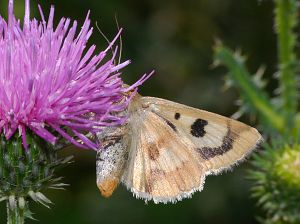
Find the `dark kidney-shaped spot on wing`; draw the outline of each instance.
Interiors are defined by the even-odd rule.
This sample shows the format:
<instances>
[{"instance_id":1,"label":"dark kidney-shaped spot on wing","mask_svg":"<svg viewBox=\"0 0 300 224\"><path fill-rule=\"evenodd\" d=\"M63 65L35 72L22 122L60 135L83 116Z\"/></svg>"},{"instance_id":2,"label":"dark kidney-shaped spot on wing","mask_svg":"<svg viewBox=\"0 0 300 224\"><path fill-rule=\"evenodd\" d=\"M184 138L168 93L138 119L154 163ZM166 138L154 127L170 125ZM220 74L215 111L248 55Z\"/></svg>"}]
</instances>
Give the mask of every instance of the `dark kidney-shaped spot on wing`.
<instances>
[{"instance_id":1,"label":"dark kidney-shaped spot on wing","mask_svg":"<svg viewBox=\"0 0 300 224\"><path fill-rule=\"evenodd\" d=\"M195 137L203 137L206 133L206 131L204 129L205 127L208 123L208 121L201 119L196 119L194 123L191 126L191 134Z\"/></svg>"}]
</instances>

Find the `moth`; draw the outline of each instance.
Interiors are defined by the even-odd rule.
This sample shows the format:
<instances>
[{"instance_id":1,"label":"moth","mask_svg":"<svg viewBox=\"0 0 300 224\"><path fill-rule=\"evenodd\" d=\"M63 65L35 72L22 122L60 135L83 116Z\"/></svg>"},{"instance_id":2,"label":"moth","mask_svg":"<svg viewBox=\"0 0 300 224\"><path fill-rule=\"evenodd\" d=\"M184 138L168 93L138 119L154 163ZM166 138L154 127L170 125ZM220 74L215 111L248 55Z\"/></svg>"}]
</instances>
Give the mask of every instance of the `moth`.
<instances>
[{"instance_id":1,"label":"moth","mask_svg":"<svg viewBox=\"0 0 300 224\"><path fill-rule=\"evenodd\" d=\"M218 174L243 160L262 141L262 137L256 129L240 122L223 116L163 99L151 97L146 97L136 94L128 107L128 122L121 127L109 127L99 134L98 138L102 143L102 149L97 152L96 166L97 180L97 185L103 197L109 197L121 181L137 198L141 198L147 201L152 200L156 203L176 202L189 197L195 192L202 191L206 175Z\"/></svg>"}]
</instances>

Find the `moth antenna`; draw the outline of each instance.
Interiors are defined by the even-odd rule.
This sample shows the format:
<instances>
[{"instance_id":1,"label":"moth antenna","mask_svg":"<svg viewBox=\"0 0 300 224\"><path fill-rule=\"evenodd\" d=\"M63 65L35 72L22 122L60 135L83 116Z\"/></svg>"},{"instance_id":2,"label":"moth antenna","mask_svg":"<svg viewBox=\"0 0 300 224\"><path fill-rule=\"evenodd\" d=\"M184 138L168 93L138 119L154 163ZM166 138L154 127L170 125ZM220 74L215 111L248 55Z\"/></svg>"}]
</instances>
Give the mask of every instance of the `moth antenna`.
<instances>
[{"instance_id":1,"label":"moth antenna","mask_svg":"<svg viewBox=\"0 0 300 224\"><path fill-rule=\"evenodd\" d=\"M119 37L120 45L120 51L119 55L118 64L121 63L122 51L123 45L122 40L122 36L121 33ZM118 20L118 15L119 14L115 13L115 21L117 26L118 32L120 29L120 28Z\"/></svg>"},{"instance_id":2,"label":"moth antenna","mask_svg":"<svg viewBox=\"0 0 300 224\"><path fill-rule=\"evenodd\" d=\"M98 31L102 36L108 44L109 46L111 43L107 37L104 33L100 28L98 25L98 23L96 20L96 27ZM113 56L114 54L114 50L112 46L110 47L112 54ZM115 59L114 58L114 63L117 64Z\"/></svg>"}]
</instances>

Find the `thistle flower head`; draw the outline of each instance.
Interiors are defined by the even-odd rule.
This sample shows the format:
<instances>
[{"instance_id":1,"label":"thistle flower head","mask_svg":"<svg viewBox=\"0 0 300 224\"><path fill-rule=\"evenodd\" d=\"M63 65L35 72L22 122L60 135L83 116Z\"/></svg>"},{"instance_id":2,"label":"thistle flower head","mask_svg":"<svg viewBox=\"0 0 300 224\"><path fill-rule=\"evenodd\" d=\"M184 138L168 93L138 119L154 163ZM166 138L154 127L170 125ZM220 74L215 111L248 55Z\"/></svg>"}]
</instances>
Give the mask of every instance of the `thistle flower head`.
<instances>
[{"instance_id":1,"label":"thistle flower head","mask_svg":"<svg viewBox=\"0 0 300 224\"><path fill-rule=\"evenodd\" d=\"M26 136L26 130L30 129L37 135L54 145L58 134L74 144L80 144L75 140L81 140L81 147L96 149L97 145L84 136L85 132L99 132L103 127L122 124L127 119L118 115L127 105L130 99L124 96L127 91L135 89L149 76L145 75L131 87L125 87L120 77L120 70L129 64L129 60L116 65L115 58L118 48L113 46L120 33L114 39L105 50L95 54L96 45L93 45L87 49L87 42L92 33L88 14L79 32L77 23L63 17L55 28L53 24L54 12L54 7L51 7L47 22L39 6L41 21L30 18L29 0L25 0L25 13L23 27L15 17L13 11L13 0L9 0L8 13L8 19L7 23L0 15L0 130L8 140L17 130L22 136L23 146L27 149ZM113 53L111 58L105 59L111 48Z\"/></svg>"}]
</instances>

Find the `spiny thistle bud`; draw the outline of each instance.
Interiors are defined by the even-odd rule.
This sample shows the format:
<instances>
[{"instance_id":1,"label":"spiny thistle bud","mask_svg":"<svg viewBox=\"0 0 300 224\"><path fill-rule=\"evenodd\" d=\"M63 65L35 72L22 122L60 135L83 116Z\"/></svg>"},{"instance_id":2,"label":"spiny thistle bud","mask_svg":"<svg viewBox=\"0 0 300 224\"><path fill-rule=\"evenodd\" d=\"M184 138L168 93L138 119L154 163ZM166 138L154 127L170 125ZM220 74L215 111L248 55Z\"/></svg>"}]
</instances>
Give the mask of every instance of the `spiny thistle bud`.
<instances>
[{"instance_id":1,"label":"spiny thistle bud","mask_svg":"<svg viewBox=\"0 0 300 224\"><path fill-rule=\"evenodd\" d=\"M54 172L57 168L61 167L69 163L73 156L71 156L64 158L58 158L57 153L58 149L55 149L52 145L41 138L33 134L29 131L27 135L28 150L24 150L22 146L22 138L16 134L11 137L8 142L3 135L1 135L0 144L0 200L8 200L8 209L13 213L16 211L24 213L19 215L30 217L30 213L27 204L26 199L29 198L46 206L46 208L51 201L40 192L47 188L62 189L66 185L59 182L62 179L55 177Z\"/></svg>"},{"instance_id":2,"label":"spiny thistle bud","mask_svg":"<svg viewBox=\"0 0 300 224\"><path fill-rule=\"evenodd\" d=\"M279 224L283 223L290 224L300 222L300 214L299 216L300 206L299 202L300 200L300 147L297 143L293 145L281 147L276 150L268 145L262 155L255 155L254 164L258 169L257 171L251 171L250 176L255 182L255 186L253 188L253 196L259 199L258 203L266 212L267 216L265 219L261 219L263 223L274 224Z\"/></svg>"}]
</instances>

